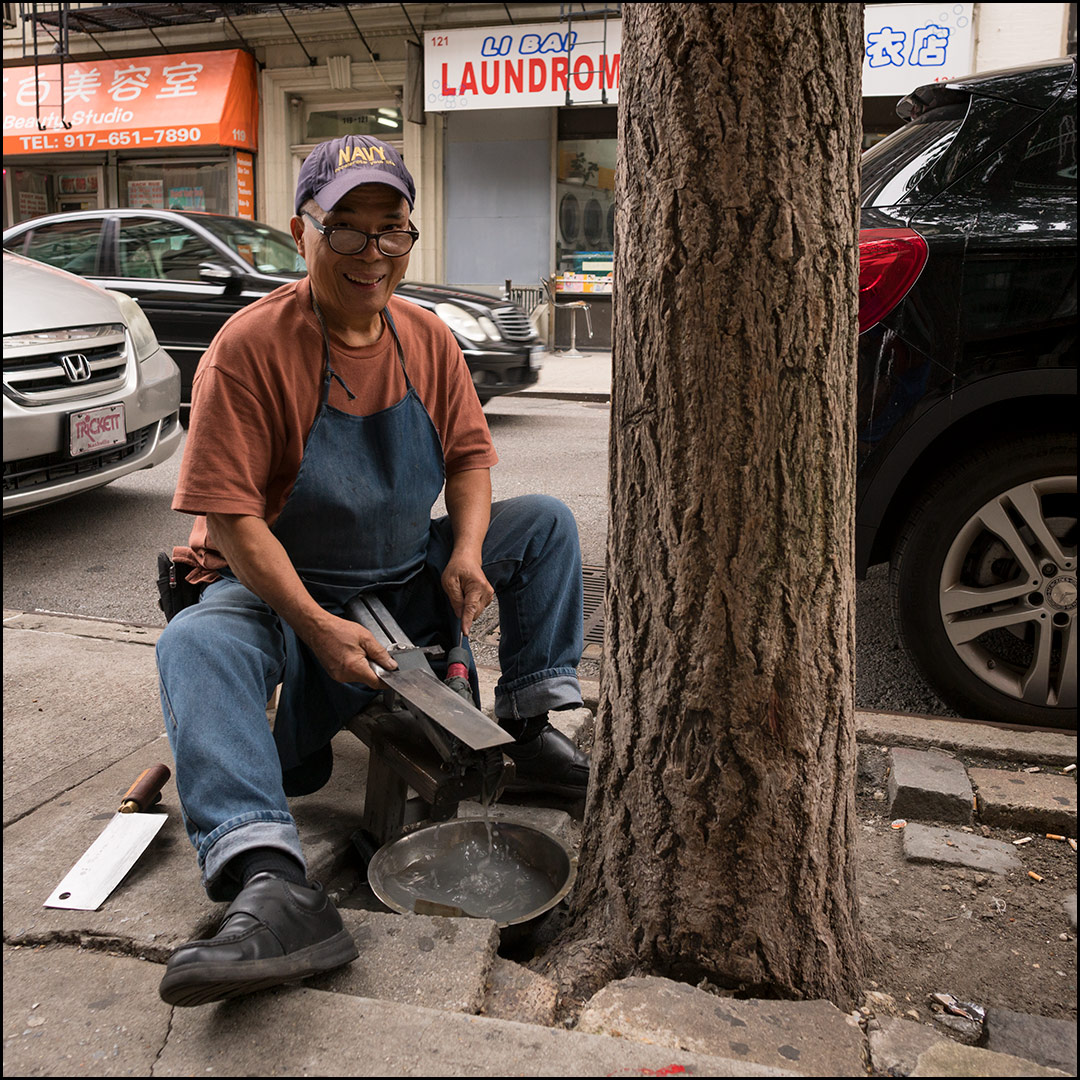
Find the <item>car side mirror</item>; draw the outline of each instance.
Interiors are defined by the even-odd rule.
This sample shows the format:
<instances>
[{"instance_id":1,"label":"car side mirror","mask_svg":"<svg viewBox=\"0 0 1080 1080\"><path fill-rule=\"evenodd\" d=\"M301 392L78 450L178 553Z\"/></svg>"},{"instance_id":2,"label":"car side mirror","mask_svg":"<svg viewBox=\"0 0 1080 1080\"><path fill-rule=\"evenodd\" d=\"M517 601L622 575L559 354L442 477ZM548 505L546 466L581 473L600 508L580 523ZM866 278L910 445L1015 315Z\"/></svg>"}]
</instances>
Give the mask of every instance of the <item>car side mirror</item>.
<instances>
[{"instance_id":1,"label":"car side mirror","mask_svg":"<svg viewBox=\"0 0 1080 1080\"><path fill-rule=\"evenodd\" d=\"M209 283L227 285L238 280L241 276L240 272L235 268L212 262L204 262L199 264L198 272L200 280Z\"/></svg>"}]
</instances>

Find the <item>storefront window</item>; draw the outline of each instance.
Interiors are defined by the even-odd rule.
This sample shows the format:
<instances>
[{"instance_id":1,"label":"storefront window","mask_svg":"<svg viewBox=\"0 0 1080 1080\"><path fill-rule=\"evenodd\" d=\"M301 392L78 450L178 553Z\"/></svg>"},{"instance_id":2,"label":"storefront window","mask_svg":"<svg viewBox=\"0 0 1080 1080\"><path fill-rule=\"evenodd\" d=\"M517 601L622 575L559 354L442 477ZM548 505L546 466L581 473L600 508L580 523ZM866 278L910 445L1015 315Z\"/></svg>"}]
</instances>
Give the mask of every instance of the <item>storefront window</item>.
<instances>
[{"instance_id":1,"label":"storefront window","mask_svg":"<svg viewBox=\"0 0 1080 1080\"><path fill-rule=\"evenodd\" d=\"M229 194L229 163L225 160L210 162L188 162L122 163L118 166L119 186L119 206L141 209L163 209L196 210L224 214L231 213Z\"/></svg>"},{"instance_id":2,"label":"storefront window","mask_svg":"<svg viewBox=\"0 0 1080 1080\"><path fill-rule=\"evenodd\" d=\"M374 136L398 147L403 136L401 109L389 107L372 107L368 108L342 108L313 110L308 113L305 135L305 142L316 143L348 135L365 135Z\"/></svg>"},{"instance_id":3,"label":"storefront window","mask_svg":"<svg viewBox=\"0 0 1080 1080\"><path fill-rule=\"evenodd\" d=\"M561 274L584 275L588 277L605 277L611 274L614 242L614 187L616 148L616 139L595 139L591 140L560 140L558 147L558 171L556 201L558 233L557 268Z\"/></svg>"},{"instance_id":4,"label":"storefront window","mask_svg":"<svg viewBox=\"0 0 1080 1080\"><path fill-rule=\"evenodd\" d=\"M43 165L39 167L6 167L5 172L5 188L11 184L11 204L14 223L57 212L96 209L102 206L103 168L96 164L71 163L65 166Z\"/></svg>"},{"instance_id":5,"label":"storefront window","mask_svg":"<svg viewBox=\"0 0 1080 1080\"><path fill-rule=\"evenodd\" d=\"M606 292L611 290L615 221L616 113L614 107L604 108L575 108L560 110L557 156L556 205L556 287L562 291Z\"/></svg>"},{"instance_id":6,"label":"storefront window","mask_svg":"<svg viewBox=\"0 0 1080 1080\"><path fill-rule=\"evenodd\" d=\"M52 208L53 177L45 170L23 169L13 168L6 171L10 179L14 222L18 223L49 212Z\"/></svg>"}]
</instances>

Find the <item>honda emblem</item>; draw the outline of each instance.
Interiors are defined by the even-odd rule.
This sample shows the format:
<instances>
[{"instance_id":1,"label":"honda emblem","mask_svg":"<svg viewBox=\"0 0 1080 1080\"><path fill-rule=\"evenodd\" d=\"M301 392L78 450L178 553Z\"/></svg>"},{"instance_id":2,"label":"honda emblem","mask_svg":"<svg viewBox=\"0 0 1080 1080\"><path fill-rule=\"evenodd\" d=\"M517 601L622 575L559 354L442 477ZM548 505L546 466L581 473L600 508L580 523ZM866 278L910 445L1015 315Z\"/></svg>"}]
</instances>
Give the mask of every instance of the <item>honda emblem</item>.
<instances>
[{"instance_id":1,"label":"honda emblem","mask_svg":"<svg viewBox=\"0 0 1080 1080\"><path fill-rule=\"evenodd\" d=\"M70 382L75 383L87 381L91 378L91 367L86 355L79 353L61 355L60 361Z\"/></svg>"}]
</instances>

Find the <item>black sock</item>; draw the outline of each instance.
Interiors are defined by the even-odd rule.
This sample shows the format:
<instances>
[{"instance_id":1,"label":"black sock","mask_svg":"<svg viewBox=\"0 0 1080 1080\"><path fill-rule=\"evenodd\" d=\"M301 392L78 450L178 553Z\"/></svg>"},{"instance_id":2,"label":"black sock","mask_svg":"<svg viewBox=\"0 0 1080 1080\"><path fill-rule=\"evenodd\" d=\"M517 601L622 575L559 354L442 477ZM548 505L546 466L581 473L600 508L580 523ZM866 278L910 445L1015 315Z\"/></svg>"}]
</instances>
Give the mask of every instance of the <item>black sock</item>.
<instances>
[{"instance_id":1,"label":"black sock","mask_svg":"<svg viewBox=\"0 0 1080 1080\"><path fill-rule=\"evenodd\" d=\"M498 722L518 743L524 743L538 737L548 722L548 716L546 712L537 716L522 718L500 718Z\"/></svg>"},{"instance_id":2,"label":"black sock","mask_svg":"<svg viewBox=\"0 0 1080 1080\"><path fill-rule=\"evenodd\" d=\"M252 877L260 873L267 873L295 884L306 885L306 878L300 863L293 857L281 849L266 847L245 850L232 858L227 865L227 871L245 887Z\"/></svg>"}]
</instances>

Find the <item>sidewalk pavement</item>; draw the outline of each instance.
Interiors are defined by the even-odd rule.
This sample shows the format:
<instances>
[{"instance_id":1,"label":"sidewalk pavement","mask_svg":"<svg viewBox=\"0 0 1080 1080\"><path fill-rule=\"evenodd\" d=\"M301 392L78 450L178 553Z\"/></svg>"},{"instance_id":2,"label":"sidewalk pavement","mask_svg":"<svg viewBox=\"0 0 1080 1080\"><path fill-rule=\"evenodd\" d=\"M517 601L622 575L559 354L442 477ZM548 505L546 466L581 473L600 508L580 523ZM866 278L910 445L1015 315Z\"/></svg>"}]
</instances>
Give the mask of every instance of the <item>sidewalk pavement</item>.
<instances>
[{"instance_id":1,"label":"sidewalk pavement","mask_svg":"<svg viewBox=\"0 0 1080 1080\"><path fill-rule=\"evenodd\" d=\"M565 356L565 351L547 351L540 355L541 370L538 382L513 396L552 398L583 401L610 401L612 366L612 355L610 351L578 349L583 354L577 358Z\"/></svg>"},{"instance_id":2,"label":"sidewalk pavement","mask_svg":"<svg viewBox=\"0 0 1080 1080\"><path fill-rule=\"evenodd\" d=\"M1075 1029L1061 1021L1013 1014L1024 1038L994 1044L1005 1053L961 1046L921 1024L898 1020L873 1042L857 1015L848 1017L826 1002L739 1001L659 978L621 980L596 994L571 1031L555 1024L553 987L546 979L497 954L498 930L491 921L388 914L351 868L349 838L361 822L368 750L346 731L335 742L337 766L326 789L292 802L313 876L327 882L361 951L350 966L305 984L195 1009L171 1009L156 994L164 963L174 946L214 929L223 909L204 897L171 782L162 800L168 822L128 876L96 913L46 909L42 902L105 826L120 795L141 770L159 761L172 765L158 706L153 648L160 630L68 616L4 612L4 1075L612 1075L838 1075L895 1074L901 1061L921 1075L1066 1075L1075 1071ZM914 758L894 758L903 785L890 792L916 818L919 784L927 798L949 799L958 781L930 766L920 778L918 754L943 746L993 759L1062 766L1075 760L1075 738L1059 734L1004 730L920 717L859 713L859 737L875 746L910 747ZM506 817L534 821L572 844L576 826L562 811L508 807ZM1072 1045L1048 1060L1050 1039L1030 1034L1038 1023L1071 1030ZM496 672L482 671L485 705L490 708ZM1060 792L1034 793L1049 808L1062 806ZM570 731L592 719L589 710L571 716ZM589 682L586 703L594 710L600 688ZM1069 834L1075 836L1075 793Z\"/></svg>"}]
</instances>

